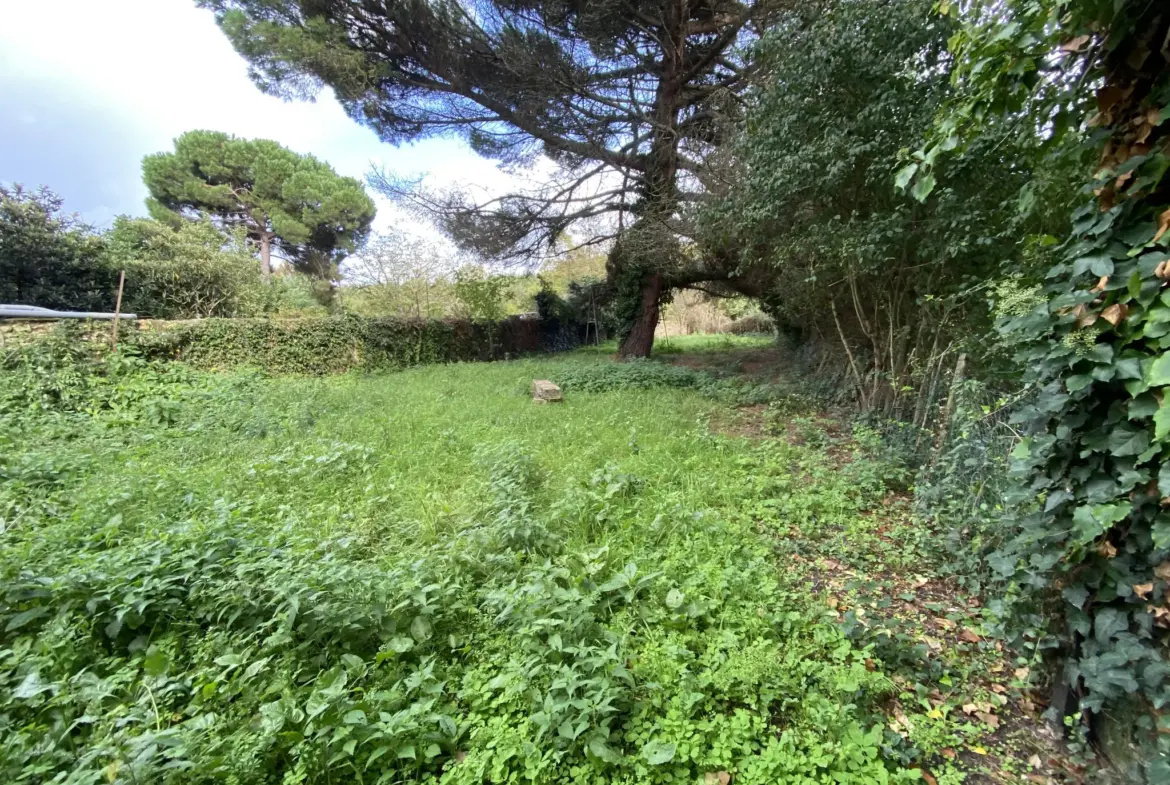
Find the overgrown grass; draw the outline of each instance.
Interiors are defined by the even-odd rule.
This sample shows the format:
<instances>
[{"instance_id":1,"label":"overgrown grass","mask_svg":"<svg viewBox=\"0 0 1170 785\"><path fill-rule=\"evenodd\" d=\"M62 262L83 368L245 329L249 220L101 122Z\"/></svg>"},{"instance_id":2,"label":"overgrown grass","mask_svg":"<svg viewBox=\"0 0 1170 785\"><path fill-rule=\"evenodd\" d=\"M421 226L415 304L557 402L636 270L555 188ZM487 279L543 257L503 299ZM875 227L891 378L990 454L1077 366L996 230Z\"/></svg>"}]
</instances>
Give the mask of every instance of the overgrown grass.
<instances>
[{"instance_id":1,"label":"overgrown grass","mask_svg":"<svg viewBox=\"0 0 1170 785\"><path fill-rule=\"evenodd\" d=\"M496 364L432 366L390 375L314 379L205 374L126 361L34 360L0 383L0 697L0 777L11 783L533 782L546 783L879 783L916 781L915 766L983 733L943 715L965 698L915 700L906 673L949 679L955 670L921 671L908 646L810 591L810 564L830 552L860 568L917 567L915 550L889 543L867 511L883 499L881 471L862 456L842 472L823 442L802 447L777 438L752 441L713 434L706 421L730 393L704 373L643 363L616 365L590 352L567 357ZM533 378L568 380L566 403L534 407L525 390ZM41 379L33 396L19 392L29 378Z\"/></svg>"}]
</instances>

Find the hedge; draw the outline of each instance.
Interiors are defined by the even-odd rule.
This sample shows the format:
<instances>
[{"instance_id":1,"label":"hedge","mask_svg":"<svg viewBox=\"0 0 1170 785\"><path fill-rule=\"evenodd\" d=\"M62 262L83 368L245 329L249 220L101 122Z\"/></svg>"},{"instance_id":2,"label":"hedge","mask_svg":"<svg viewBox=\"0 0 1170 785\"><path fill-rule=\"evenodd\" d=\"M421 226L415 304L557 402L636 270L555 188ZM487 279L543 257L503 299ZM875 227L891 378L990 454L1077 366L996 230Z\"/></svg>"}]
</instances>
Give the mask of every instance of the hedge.
<instances>
[{"instance_id":1,"label":"hedge","mask_svg":"<svg viewBox=\"0 0 1170 785\"><path fill-rule=\"evenodd\" d=\"M210 319L172 323L127 332L125 340L149 359L181 360L197 367L215 369L250 365L274 373L329 374L356 369L373 370L393 370L423 364L504 359L515 355L563 347L544 346L540 321L514 318L495 323L477 324L465 321L413 320L344 316L287 320L257 319Z\"/></svg>"},{"instance_id":2,"label":"hedge","mask_svg":"<svg viewBox=\"0 0 1170 785\"><path fill-rule=\"evenodd\" d=\"M409 320L348 315L291 319L237 318L214 318L186 321L148 321L125 323L120 327L119 345L133 347L144 359L182 361L203 369L225 369L249 365L274 374L329 374L354 370L394 370L424 364L505 359L527 353L568 349L580 343L577 325L562 325L554 319L522 319L514 317L498 322L482 324L459 320ZM31 329L0 322L0 338L6 335L14 346L38 341L47 334L48 326ZM110 325L101 321L82 325L81 337L94 342L105 342L109 337Z\"/></svg>"}]
</instances>

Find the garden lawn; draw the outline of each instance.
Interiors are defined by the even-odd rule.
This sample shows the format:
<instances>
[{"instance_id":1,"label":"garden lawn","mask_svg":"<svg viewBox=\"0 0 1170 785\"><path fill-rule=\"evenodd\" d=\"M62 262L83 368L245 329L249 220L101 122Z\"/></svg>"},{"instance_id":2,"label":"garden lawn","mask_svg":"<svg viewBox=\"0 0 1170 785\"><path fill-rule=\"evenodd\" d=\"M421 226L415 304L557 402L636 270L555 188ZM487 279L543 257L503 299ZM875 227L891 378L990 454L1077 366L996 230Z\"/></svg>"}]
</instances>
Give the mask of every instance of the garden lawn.
<instances>
[{"instance_id":1,"label":"garden lawn","mask_svg":"<svg viewBox=\"0 0 1170 785\"><path fill-rule=\"evenodd\" d=\"M812 446L718 434L710 419L726 418L728 390L701 372L645 363L616 365L595 352L541 360L427 367L375 377L277 378L132 367L111 374L102 397L10 394L0 412L0 780L10 783L485 783L878 783L918 781L920 763L981 733L940 718L925 734L898 725L906 679L886 671L878 639L855 633L808 583L819 556L797 545L796 532L819 533L811 542L839 542L885 494L880 479L864 461L845 471ZM565 404L536 406L526 392L534 377L565 382Z\"/></svg>"}]
</instances>

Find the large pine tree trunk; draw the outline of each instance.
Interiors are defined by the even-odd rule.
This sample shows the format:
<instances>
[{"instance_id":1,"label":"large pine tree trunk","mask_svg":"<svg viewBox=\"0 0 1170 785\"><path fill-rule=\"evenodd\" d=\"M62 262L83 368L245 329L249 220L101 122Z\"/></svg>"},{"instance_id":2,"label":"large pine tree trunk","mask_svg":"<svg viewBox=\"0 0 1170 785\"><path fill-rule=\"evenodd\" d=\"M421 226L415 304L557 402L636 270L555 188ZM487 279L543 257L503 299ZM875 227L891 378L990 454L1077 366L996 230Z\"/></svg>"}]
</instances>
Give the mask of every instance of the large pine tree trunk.
<instances>
[{"instance_id":1,"label":"large pine tree trunk","mask_svg":"<svg viewBox=\"0 0 1170 785\"><path fill-rule=\"evenodd\" d=\"M669 227L678 206L677 174L679 165L678 126L685 66L688 16L685 3L669 3L664 7L661 37L661 70L656 90L652 140L645 163L645 193L639 225L630 231L638 237L628 250L634 264L643 270L638 307L631 330L619 351L623 358L648 357L652 350L664 286L663 271L670 271L678 264L676 239Z\"/></svg>"},{"instance_id":2,"label":"large pine tree trunk","mask_svg":"<svg viewBox=\"0 0 1170 785\"><path fill-rule=\"evenodd\" d=\"M657 271L647 275L642 284L639 309L632 328L622 345L619 353L622 358L644 358L650 355L653 345L655 331L659 320L662 291L662 277Z\"/></svg>"}]
</instances>

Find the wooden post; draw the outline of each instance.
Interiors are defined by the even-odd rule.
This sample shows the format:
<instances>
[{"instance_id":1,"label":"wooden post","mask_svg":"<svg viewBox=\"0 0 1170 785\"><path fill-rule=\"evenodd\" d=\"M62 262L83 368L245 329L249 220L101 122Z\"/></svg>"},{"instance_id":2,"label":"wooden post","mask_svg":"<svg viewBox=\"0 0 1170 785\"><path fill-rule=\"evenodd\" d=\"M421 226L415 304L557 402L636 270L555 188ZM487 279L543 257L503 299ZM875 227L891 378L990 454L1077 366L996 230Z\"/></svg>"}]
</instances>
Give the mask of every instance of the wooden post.
<instances>
[{"instance_id":1,"label":"wooden post","mask_svg":"<svg viewBox=\"0 0 1170 785\"><path fill-rule=\"evenodd\" d=\"M965 374L967 359L966 353L960 353L958 357L946 403L937 431L935 448L931 461L931 466L936 465L938 459L946 444L951 421Z\"/></svg>"},{"instance_id":2,"label":"wooden post","mask_svg":"<svg viewBox=\"0 0 1170 785\"><path fill-rule=\"evenodd\" d=\"M124 270L120 270L119 282L116 299L116 304L112 329L111 344L111 350L116 350L117 344L120 310L122 302L125 274Z\"/></svg>"}]
</instances>

